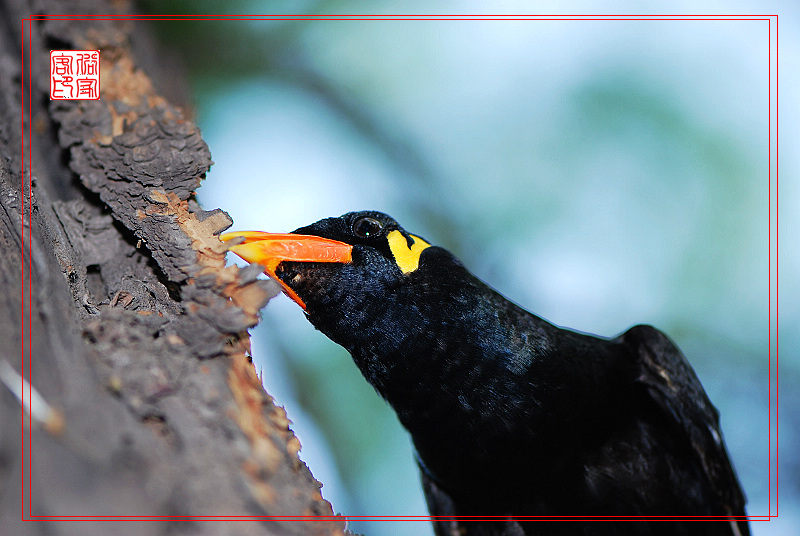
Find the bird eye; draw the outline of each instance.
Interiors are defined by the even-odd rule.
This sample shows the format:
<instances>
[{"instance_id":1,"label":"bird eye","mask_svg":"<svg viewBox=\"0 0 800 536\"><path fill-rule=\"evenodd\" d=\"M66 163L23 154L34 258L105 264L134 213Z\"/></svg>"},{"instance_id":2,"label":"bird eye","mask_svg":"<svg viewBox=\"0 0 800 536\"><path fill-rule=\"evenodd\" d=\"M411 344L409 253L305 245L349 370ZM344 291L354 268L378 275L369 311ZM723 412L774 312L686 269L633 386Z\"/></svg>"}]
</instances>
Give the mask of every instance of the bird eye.
<instances>
[{"instance_id":1,"label":"bird eye","mask_svg":"<svg viewBox=\"0 0 800 536\"><path fill-rule=\"evenodd\" d=\"M359 238L370 238L378 234L383 229L383 224L377 219L369 217L362 217L355 221L352 226L353 233Z\"/></svg>"}]
</instances>

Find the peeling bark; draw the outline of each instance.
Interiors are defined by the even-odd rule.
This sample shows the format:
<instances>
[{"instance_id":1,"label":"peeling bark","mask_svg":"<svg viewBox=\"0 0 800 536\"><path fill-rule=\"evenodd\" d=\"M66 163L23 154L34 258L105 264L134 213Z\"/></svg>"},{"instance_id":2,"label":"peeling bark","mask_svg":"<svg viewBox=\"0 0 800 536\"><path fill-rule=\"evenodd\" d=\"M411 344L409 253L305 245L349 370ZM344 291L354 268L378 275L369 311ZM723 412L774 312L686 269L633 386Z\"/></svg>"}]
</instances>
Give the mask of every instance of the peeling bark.
<instances>
[{"instance_id":1,"label":"peeling bark","mask_svg":"<svg viewBox=\"0 0 800 536\"><path fill-rule=\"evenodd\" d=\"M224 267L225 246L215 236L232 223L223 210L203 211L192 197L212 161L197 127L155 89L134 50L152 48L138 24L125 20L33 21L31 113L20 114L20 19L34 13L125 14L130 7L120 2L27 2L13 0L0 7L7 24L0 29L0 156L0 279L3 288L0 360L8 364L0 392L0 534L162 534L185 531L194 534L341 534L345 526L320 494L320 485L298 457L299 443L284 412L263 389L250 361L247 329L258 322L258 311L276 291L268 282L257 279L258 268ZM101 99L97 101L48 101L48 52L61 48L101 50ZM47 405L24 412L8 378L21 372ZM23 187L20 126L33 131L30 147L31 191ZM101 521L98 516L167 516L156 521ZM83 521L23 520L38 516L83 516ZM230 516L278 516L274 520L232 521ZM178 520L182 516L215 516L224 520ZM325 516L330 519L288 520L298 516Z\"/></svg>"}]
</instances>

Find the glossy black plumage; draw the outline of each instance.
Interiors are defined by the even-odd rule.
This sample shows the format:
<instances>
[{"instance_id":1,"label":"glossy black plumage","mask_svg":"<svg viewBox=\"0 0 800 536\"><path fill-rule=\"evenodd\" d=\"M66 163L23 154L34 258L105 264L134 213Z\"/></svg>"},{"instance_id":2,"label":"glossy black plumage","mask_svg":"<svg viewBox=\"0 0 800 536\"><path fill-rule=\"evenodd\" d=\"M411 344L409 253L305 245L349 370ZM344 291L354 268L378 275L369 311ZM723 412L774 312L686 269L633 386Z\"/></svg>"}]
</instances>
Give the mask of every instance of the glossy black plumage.
<instances>
[{"instance_id":1,"label":"glossy black plumage","mask_svg":"<svg viewBox=\"0 0 800 536\"><path fill-rule=\"evenodd\" d=\"M404 274L387 241L388 233L399 229L411 247L416 240L389 217L372 211L326 219L295 231L353 244L350 264L281 262L275 274L304 300L311 324L348 350L367 380L389 402L413 439L432 516L745 516L745 500L721 439L718 415L684 356L666 336L651 326L637 325L616 338L606 339L557 327L513 304L472 275L453 255L434 245L421 251L418 268ZM616 521L530 522L507 519L494 522L439 521L434 524L437 534L642 534L748 535L747 521Z\"/></svg>"}]
</instances>

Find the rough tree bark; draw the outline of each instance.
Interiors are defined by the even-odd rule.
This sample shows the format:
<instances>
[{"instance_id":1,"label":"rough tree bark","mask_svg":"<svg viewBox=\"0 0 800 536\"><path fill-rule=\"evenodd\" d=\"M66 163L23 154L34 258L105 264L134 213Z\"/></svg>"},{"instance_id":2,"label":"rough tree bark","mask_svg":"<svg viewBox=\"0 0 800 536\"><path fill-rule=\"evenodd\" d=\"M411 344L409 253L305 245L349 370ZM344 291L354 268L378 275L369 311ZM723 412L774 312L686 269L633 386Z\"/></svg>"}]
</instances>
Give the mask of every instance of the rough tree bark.
<instances>
[{"instance_id":1,"label":"rough tree bark","mask_svg":"<svg viewBox=\"0 0 800 536\"><path fill-rule=\"evenodd\" d=\"M268 284L256 279L257 270L224 266L224 248L215 235L232 223L223 210L204 211L193 201L193 193L212 162L197 127L155 89L150 74L164 68L140 51L152 47L139 23L121 20L34 20L31 24L31 78L21 64L20 19L39 14L126 14L130 8L124 2L96 0L74 2L7 0L0 11L0 137L0 310L0 534L297 534L341 534L345 526L320 494L320 486L298 457L299 444L284 413L264 391L250 361L247 328L257 323L257 311L273 294ZM48 56L51 49L101 50L101 99L97 101L48 101ZM30 415L12 390L24 385L18 374L27 378L35 391ZM105 521L102 516L166 516L154 521ZM232 520L231 516L280 516L272 520ZM216 521L182 520L182 516L216 516ZM22 148L31 179L22 173ZM296 516L330 516L330 520L292 518ZM21 138L20 128L31 133L31 144ZM34 519L38 516L53 516L64 520ZM22 113L21 81L26 88Z\"/></svg>"}]
</instances>

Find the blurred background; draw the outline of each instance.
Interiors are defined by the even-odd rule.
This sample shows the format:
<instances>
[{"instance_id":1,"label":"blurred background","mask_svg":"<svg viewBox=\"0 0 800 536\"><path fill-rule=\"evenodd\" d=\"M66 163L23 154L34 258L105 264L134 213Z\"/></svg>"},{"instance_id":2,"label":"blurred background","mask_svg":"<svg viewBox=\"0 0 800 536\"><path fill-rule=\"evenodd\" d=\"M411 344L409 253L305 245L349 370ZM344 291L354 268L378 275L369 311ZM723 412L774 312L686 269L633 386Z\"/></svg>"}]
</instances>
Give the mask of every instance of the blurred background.
<instances>
[{"instance_id":1,"label":"blurred background","mask_svg":"<svg viewBox=\"0 0 800 536\"><path fill-rule=\"evenodd\" d=\"M153 22L165 48L180 57L187 69L196 117L216 162L198 194L204 208L223 207L235 220L234 228L281 232L353 210L376 209L392 214L407 229L451 250L479 277L522 306L559 325L612 337L637 323L651 323L666 332L685 352L722 416L723 432L754 516L769 513L768 460L768 204L768 23L725 21L208 21ZM303 445L301 456L324 486L322 492L338 513L358 516L427 514L409 439L392 412L360 375L346 352L314 330L294 303L282 296L270 301L253 336L254 359L268 391L285 406ZM794 2L672 2L664 13L778 13L781 18L781 124L794 126L781 130L781 233L780 253L781 505L779 521L752 523L755 535L793 535L800 524L800 396L795 390L800 372L798 246L788 235L798 228L797 92L797 57L798 6ZM576 2L539 4L463 2L459 3L405 2L401 9L364 2L152 1L140 3L145 12L166 14L395 13L659 13L643 2ZM433 534L428 522L352 522L350 529L372 535Z\"/></svg>"}]
</instances>

